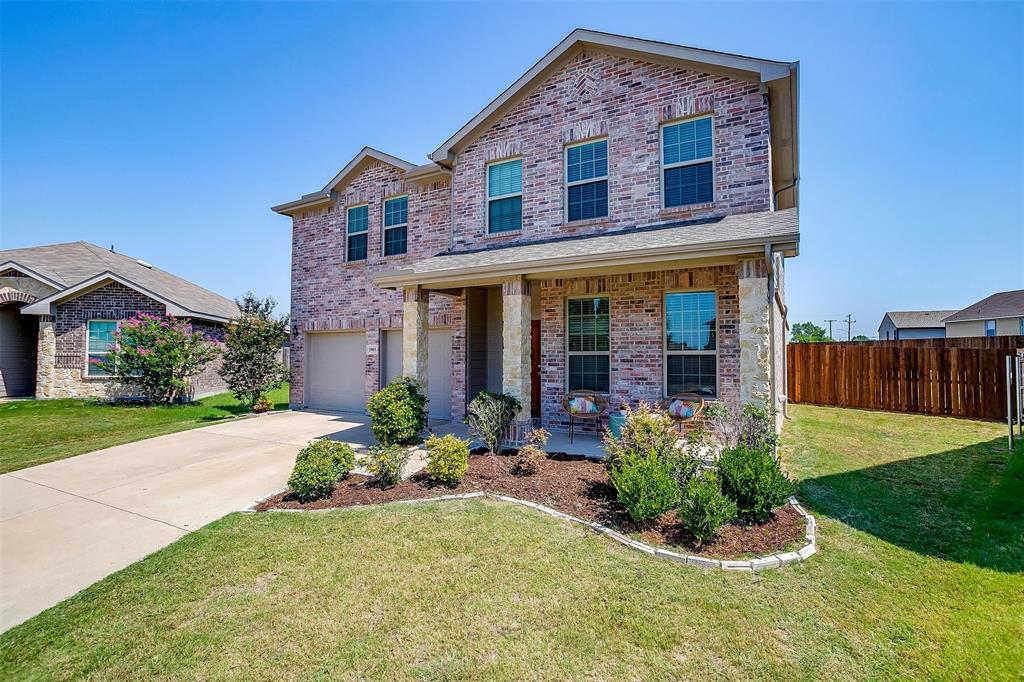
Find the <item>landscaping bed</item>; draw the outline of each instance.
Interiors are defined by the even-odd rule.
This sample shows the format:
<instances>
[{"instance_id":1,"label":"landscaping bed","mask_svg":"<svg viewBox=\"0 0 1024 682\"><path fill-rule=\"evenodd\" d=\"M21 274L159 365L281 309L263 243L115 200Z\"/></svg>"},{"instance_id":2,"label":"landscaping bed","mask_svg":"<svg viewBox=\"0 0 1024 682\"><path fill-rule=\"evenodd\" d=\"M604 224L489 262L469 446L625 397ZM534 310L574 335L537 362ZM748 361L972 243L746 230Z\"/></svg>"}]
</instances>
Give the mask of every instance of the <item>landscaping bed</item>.
<instances>
[{"instance_id":1,"label":"landscaping bed","mask_svg":"<svg viewBox=\"0 0 1024 682\"><path fill-rule=\"evenodd\" d=\"M458 484L451 486L435 483L422 471L390 488L379 488L370 477L354 474L337 483L329 497L303 503L288 491L280 493L260 503L256 510L287 509L315 510L356 506L473 492L490 492L533 502L588 521L595 521L622 531L650 544L682 549L712 558L736 559L785 551L793 543L805 539L805 520L788 504L778 509L767 523L746 525L735 522L724 525L715 540L700 547L683 531L674 510L649 523L632 521L618 500L603 463L561 453L551 453L539 463L536 473L529 475L518 474L516 451L504 451L501 456L491 456L477 449L470 457L468 471Z\"/></svg>"}]
</instances>

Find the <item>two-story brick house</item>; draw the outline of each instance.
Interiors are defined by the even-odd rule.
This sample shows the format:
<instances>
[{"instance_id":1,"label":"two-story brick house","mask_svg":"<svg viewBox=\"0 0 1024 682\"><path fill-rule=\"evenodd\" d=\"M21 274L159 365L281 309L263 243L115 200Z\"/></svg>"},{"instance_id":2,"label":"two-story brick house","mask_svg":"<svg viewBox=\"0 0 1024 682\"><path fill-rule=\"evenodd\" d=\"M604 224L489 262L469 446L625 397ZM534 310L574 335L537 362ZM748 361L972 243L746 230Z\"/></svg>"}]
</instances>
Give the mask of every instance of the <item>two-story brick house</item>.
<instances>
[{"instance_id":1,"label":"two-story brick house","mask_svg":"<svg viewBox=\"0 0 1024 682\"><path fill-rule=\"evenodd\" d=\"M413 375L427 384L432 417L462 419L467 401L482 389L501 390L522 398L524 422L531 414L550 427L563 425L560 403L567 391L583 387L607 394L613 406L690 391L734 405L749 401L783 405L785 348L784 259L798 254L797 185L797 66L577 29L418 166L367 147L321 190L272 209L292 217L293 407L362 411L367 396L397 374Z\"/></svg>"}]
</instances>

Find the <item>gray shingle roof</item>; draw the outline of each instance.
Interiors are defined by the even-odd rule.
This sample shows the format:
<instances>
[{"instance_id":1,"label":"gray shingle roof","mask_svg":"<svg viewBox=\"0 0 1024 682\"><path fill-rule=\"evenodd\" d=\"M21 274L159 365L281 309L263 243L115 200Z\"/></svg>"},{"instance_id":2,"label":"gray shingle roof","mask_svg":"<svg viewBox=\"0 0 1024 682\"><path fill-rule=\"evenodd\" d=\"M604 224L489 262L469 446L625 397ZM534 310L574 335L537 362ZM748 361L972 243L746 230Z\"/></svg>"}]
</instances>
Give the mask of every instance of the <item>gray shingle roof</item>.
<instances>
[{"instance_id":1,"label":"gray shingle roof","mask_svg":"<svg viewBox=\"0 0 1024 682\"><path fill-rule=\"evenodd\" d=\"M547 261L555 261L577 257L598 259L602 257L628 256L632 253L668 249L696 251L721 245L772 241L796 241L799 237L797 209L787 209L780 211L742 214L643 228L629 228L596 236L568 237L466 251L440 254L415 263L407 268L382 274L382 279L394 275L434 275L496 266L537 265Z\"/></svg>"},{"instance_id":2,"label":"gray shingle roof","mask_svg":"<svg viewBox=\"0 0 1024 682\"><path fill-rule=\"evenodd\" d=\"M996 293L958 311L946 318L945 322L953 322L984 319L1024 316L1024 289Z\"/></svg>"},{"instance_id":3,"label":"gray shingle roof","mask_svg":"<svg viewBox=\"0 0 1024 682\"><path fill-rule=\"evenodd\" d=\"M915 328L939 328L943 327L943 320L956 311L952 310L939 310L935 311L890 311L885 313L890 319L895 327L900 329Z\"/></svg>"},{"instance_id":4,"label":"gray shingle roof","mask_svg":"<svg viewBox=\"0 0 1024 682\"><path fill-rule=\"evenodd\" d=\"M0 264L13 262L37 273L66 289L105 272L110 272L197 314L221 318L230 318L237 315L238 309L233 301L156 267L147 267L133 257L113 252L90 243L81 241L76 242L7 250L0 250Z\"/></svg>"}]
</instances>

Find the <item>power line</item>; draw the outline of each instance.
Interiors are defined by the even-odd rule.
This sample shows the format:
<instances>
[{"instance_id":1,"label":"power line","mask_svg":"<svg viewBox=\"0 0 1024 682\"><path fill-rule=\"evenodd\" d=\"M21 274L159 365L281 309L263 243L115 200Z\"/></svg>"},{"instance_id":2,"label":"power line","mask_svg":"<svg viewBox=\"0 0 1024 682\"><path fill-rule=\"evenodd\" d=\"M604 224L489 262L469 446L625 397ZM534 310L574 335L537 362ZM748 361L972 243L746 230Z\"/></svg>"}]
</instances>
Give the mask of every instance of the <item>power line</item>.
<instances>
[{"instance_id":1,"label":"power line","mask_svg":"<svg viewBox=\"0 0 1024 682\"><path fill-rule=\"evenodd\" d=\"M831 319L824 320L828 323L829 327L829 330L828 332L830 340L834 340L832 329L832 323L840 320L832 319Z\"/></svg>"}]
</instances>

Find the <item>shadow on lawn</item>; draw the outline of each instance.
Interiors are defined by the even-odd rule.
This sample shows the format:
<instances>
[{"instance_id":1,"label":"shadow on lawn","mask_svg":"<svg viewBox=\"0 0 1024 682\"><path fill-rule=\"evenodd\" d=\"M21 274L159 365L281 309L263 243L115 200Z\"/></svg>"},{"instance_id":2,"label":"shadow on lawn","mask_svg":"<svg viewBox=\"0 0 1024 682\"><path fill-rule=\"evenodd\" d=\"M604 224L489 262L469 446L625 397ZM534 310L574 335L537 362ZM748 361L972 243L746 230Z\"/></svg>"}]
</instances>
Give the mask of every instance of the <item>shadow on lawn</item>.
<instances>
[{"instance_id":1,"label":"shadow on lawn","mask_svg":"<svg viewBox=\"0 0 1024 682\"><path fill-rule=\"evenodd\" d=\"M1005 439L995 439L985 443L854 471L808 479L800 484L800 495L813 509L888 542L922 554L1007 572L1024 572L1024 447L1019 442L1013 453L1007 452Z\"/></svg>"}]
</instances>

